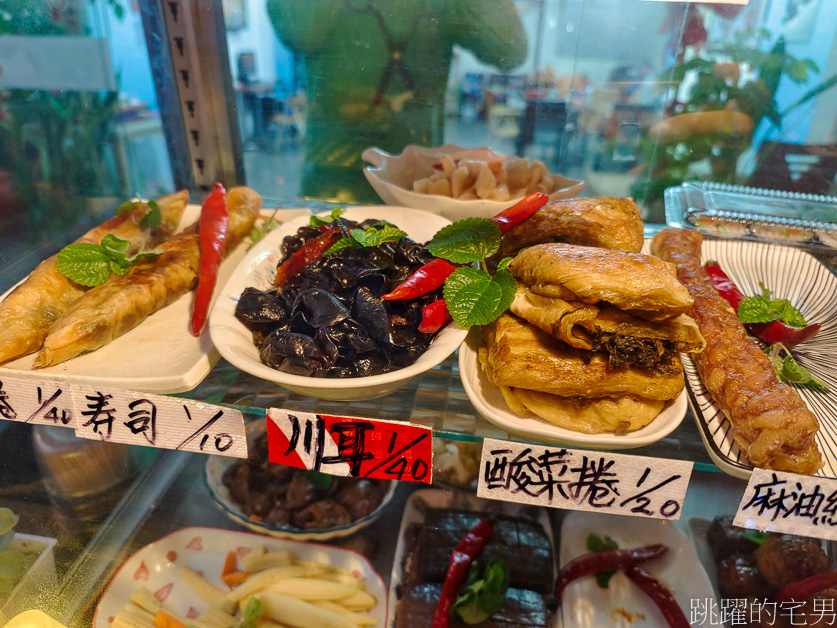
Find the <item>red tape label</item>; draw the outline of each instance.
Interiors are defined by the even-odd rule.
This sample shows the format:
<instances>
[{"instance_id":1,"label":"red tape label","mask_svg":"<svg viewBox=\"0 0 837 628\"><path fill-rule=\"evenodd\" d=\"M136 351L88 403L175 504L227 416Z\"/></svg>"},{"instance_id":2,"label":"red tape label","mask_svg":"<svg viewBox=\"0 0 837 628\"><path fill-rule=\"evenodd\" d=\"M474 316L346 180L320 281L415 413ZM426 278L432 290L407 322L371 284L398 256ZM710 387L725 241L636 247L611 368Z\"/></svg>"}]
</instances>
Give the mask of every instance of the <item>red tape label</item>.
<instances>
[{"instance_id":1,"label":"red tape label","mask_svg":"<svg viewBox=\"0 0 837 628\"><path fill-rule=\"evenodd\" d=\"M401 422L351 417L341 417L275 409L267 410L267 431L270 461L292 467L317 471L338 476L432 483L432 429Z\"/></svg>"}]
</instances>

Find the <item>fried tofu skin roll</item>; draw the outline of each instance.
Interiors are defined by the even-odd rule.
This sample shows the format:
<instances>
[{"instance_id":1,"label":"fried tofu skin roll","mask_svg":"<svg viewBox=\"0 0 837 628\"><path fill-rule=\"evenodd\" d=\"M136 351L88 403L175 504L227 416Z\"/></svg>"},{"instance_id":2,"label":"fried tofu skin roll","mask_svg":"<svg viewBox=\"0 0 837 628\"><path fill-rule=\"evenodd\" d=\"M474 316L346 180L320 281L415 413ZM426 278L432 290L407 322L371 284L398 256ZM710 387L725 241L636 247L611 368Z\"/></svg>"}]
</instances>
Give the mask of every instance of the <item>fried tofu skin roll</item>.
<instances>
[{"instance_id":1,"label":"fried tofu skin roll","mask_svg":"<svg viewBox=\"0 0 837 628\"><path fill-rule=\"evenodd\" d=\"M151 260L135 264L124 276L114 276L103 284L91 289L73 304L62 317L54 323L35 364L38 368L60 363L86 352L94 351L133 329L153 313L174 302L197 286L200 256L197 223L158 247L163 253ZM261 197L249 188L239 187L228 192L229 228L225 253L232 251L250 231L261 209ZM188 333L186 320L183 333Z\"/></svg>"},{"instance_id":2,"label":"fried tofu skin roll","mask_svg":"<svg viewBox=\"0 0 837 628\"><path fill-rule=\"evenodd\" d=\"M756 467L806 474L813 474L824 464L814 438L819 426L816 417L791 387L779 381L769 360L754 339L750 336L727 301L718 293L700 262L702 235L695 230L665 229L657 234L652 241L652 253L677 265L678 278L686 286L694 300L690 315L697 323L706 342L705 350L695 357L698 370L707 389L729 419L735 441Z\"/></svg>"},{"instance_id":3,"label":"fried tofu skin roll","mask_svg":"<svg viewBox=\"0 0 837 628\"><path fill-rule=\"evenodd\" d=\"M58 271L55 264L57 255L53 255L39 264L30 274L27 279L13 290L0 304L0 364L37 351L41 348L51 326L88 288L72 282ZM133 242L127 254L132 254L146 248L152 248L170 237L177 228L188 200L188 192L184 191L158 200L162 215L162 224L154 230L140 226L140 221L151 211L147 205L142 205L118 215L83 235L75 243L90 243L99 244L106 235L111 234Z\"/></svg>"}]
</instances>

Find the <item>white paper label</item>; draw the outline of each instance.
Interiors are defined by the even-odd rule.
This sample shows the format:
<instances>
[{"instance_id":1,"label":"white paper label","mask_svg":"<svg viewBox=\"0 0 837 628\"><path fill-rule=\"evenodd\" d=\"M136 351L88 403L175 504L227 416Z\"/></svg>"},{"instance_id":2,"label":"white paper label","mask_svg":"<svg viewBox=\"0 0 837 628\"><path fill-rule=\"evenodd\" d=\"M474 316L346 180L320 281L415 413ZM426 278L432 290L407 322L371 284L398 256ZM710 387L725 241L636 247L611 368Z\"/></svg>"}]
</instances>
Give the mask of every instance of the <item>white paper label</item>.
<instances>
[{"instance_id":1,"label":"white paper label","mask_svg":"<svg viewBox=\"0 0 837 628\"><path fill-rule=\"evenodd\" d=\"M832 540L837 540L837 481L818 477L761 469L754 469L734 520L734 525L769 532L781 532Z\"/></svg>"},{"instance_id":2,"label":"white paper label","mask_svg":"<svg viewBox=\"0 0 837 628\"><path fill-rule=\"evenodd\" d=\"M247 458L247 447L243 416L240 411L195 401L125 390L110 390L84 386L73 386L75 414L77 422L76 435L84 438L242 458Z\"/></svg>"},{"instance_id":3,"label":"white paper label","mask_svg":"<svg viewBox=\"0 0 837 628\"><path fill-rule=\"evenodd\" d=\"M4 378L0 381L0 418L13 421L42 425L60 426L74 428L75 424L71 386L63 383L47 381Z\"/></svg>"},{"instance_id":4,"label":"white paper label","mask_svg":"<svg viewBox=\"0 0 837 628\"><path fill-rule=\"evenodd\" d=\"M693 466L691 462L599 452L567 449L557 446L539 446L485 438L483 445L477 496L485 498L558 508L675 520L679 519Z\"/></svg>"}]
</instances>

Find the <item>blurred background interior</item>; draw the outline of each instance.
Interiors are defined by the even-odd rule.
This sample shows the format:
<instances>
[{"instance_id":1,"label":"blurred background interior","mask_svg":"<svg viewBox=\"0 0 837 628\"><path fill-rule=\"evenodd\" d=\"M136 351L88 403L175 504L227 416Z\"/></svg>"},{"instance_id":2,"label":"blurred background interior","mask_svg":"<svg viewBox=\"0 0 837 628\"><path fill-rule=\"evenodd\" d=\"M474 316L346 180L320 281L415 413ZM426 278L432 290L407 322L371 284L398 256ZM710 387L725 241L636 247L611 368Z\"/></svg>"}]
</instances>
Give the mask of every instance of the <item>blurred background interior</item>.
<instances>
[{"instance_id":1,"label":"blurred background interior","mask_svg":"<svg viewBox=\"0 0 837 628\"><path fill-rule=\"evenodd\" d=\"M820 194L834 193L837 151L837 3L827 0L746 0L720 4L637 0L518 0L509 2L525 34L523 54L493 59L485 50L489 27L443 41L454 44L438 70L446 88L433 107L434 129L443 129L442 137L401 134L390 143L452 143L541 159L551 171L587 181L583 195L633 195L648 221L663 222L663 189L686 180L708 180ZM159 15L142 0L7 0L0 8L0 258L7 263L39 252L58 233L83 229L88 218L134 193L152 197L189 183L178 172L177 108L159 101L168 91L158 69L164 64L153 42L160 30ZM220 50L229 67L221 85L236 119L230 127L239 177L266 197L289 199L303 195L345 201L375 201L371 188L343 193L321 179L302 189L306 161L313 162L317 134L323 135L323 103L336 103L334 111L362 130L368 109L353 109L349 87L326 83L326 93L310 93L323 66L338 74L357 61L339 57L340 49L307 46L295 36L307 27L293 0L223 0L223 28L201 35ZM411 24L389 23L373 1L331 0L307 6L325 6L332 17L366 13L381 24L352 34L368 48L383 39L389 60L375 102L386 91L386 105L396 115L426 115L408 110L423 86L412 86L410 51L409 28L443 19L433 2L411 4L427 8ZM736 111L750 119L731 132L688 123L655 126L678 115L711 110ZM181 93L200 77L177 76ZM368 144L370 136L359 133L355 141Z\"/></svg>"}]
</instances>

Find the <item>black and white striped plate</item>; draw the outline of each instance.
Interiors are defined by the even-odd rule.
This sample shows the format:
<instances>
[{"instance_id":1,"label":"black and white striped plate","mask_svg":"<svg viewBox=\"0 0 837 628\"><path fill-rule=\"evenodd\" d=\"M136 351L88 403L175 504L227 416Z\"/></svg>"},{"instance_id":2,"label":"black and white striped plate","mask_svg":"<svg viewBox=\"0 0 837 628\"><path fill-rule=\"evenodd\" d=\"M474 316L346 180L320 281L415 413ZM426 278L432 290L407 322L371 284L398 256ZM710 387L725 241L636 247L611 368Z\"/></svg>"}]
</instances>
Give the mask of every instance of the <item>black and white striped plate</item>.
<instances>
[{"instance_id":1,"label":"black and white striped plate","mask_svg":"<svg viewBox=\"0 0 837 628\"><path fill-rule=\"evenodd\" d=\"M715 260L747 296L761 294L759 282L774 292L774 297L787 299L801 311L807 321L820 323L823 327L815 338L791 350L796 361L832 388L828 392L818 392L804 386L793 386L817 417L821 425L816 440L826 464L816 475L837 478L837 367L837 277L810 254L800 249L758 242L721 240L704 240L701 261ZM682 355L689 402L709 454L722 470L737 477L748 478L752 471L752 466L746 455L734 442L730 423L704 386L692 358Z\"/></svg>"}]
</instances>

